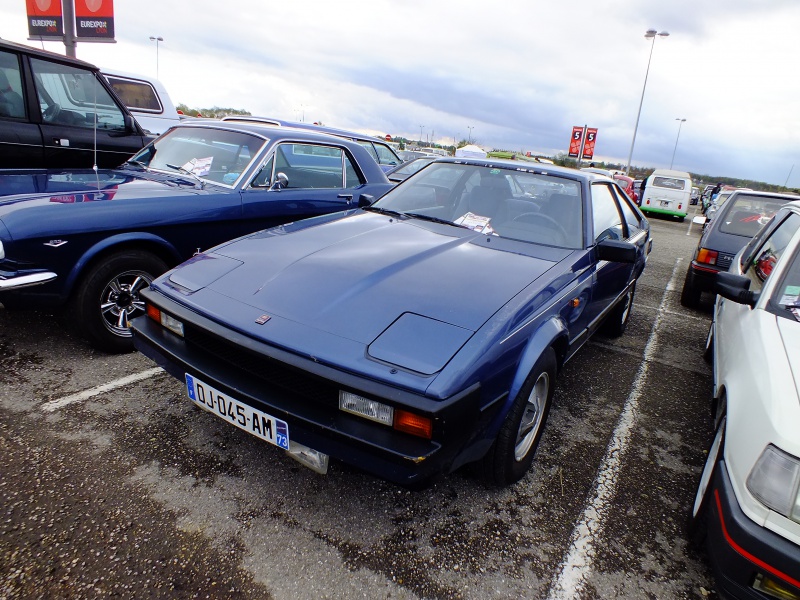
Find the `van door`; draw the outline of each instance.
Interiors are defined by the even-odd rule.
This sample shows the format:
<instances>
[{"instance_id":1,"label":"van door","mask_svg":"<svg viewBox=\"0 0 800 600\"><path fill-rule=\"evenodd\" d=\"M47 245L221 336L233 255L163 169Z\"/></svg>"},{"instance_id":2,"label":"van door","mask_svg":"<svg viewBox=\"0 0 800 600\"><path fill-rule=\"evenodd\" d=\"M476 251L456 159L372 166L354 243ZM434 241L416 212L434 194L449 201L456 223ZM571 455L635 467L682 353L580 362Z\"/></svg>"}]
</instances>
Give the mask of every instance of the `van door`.
<instances>
[{"instance_id":1,"label":"van door","mask_svg":"<svg viewBox=\"0 0 800 600\"><path fill-rule=\"evenodd\" d=\"M99 75L88 69L47 61L37 58L31 58L30 63L36 91L41 121L40 125L44 146L44 167L73 168L90 167L94 164L104 168L116 167L124 162L145 144L145 140L138 130L131 129L132 119L117 103L101 82Z\"/></svg>"},{"instance_id":2,"label":"van door","mask_svg":"<svg viewBox=\"0 0 800 600\"><path fill-rule=\"evenodd\" d=\"M0 50L0 168L32 168L41 167L43 163L43 154L41 133L37 124L30 121L28 113L29 106L26 97L19 54Z\"/></svg>"}]
</instances>

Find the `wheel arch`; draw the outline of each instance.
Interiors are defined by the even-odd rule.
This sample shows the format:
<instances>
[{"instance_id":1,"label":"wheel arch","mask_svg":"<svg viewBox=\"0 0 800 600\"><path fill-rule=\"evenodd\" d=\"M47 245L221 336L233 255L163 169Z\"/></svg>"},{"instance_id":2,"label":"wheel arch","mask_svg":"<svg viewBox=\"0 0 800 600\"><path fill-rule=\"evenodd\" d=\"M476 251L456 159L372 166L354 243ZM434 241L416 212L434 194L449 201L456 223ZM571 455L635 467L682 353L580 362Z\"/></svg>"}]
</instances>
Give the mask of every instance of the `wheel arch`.
<instances>
[{"instance_id":1,"label":"wheel arch","mask_svg":"<svg viewBox=\"0 0 800 600\"><path fill-rule=\"evenodd\" d=\"M179 263L182 259L180 254L174 246L162 238L151 234L143 233L128 233L111 236L100 241L87 250L74 265L67 278L64 288L64 299L71 297L77 284L86 273L102 259L112 254L127 250L137 250L150 252L171 267Z\"/></svg>"},{"instance_id":2,"label":"wheel arch","mask_svg":"<svg viewBox=\"0 0 800 600\"><path fill-rule=\"evenodd\" d=\"M519 359L509 392L508 403L513 402L538 359L548 347L552 347L556 356L557 373L562 369L569 347L568 331L562 320L556 317L552 317L540 325L531 336Z\"/></svg>"}]
</instances>

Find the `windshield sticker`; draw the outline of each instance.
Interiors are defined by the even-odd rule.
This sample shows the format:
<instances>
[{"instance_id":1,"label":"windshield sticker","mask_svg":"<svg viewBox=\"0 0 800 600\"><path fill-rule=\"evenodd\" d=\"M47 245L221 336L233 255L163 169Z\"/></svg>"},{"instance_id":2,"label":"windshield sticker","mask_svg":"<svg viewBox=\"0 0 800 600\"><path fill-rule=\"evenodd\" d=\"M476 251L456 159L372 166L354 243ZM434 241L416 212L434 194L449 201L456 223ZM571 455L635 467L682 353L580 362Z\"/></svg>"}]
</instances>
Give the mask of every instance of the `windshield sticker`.
<instances>
[{"instance_id":1,"label":"windshield sticker","mask_svg":"<svg viewBox=\"0 0 800 600\"><path fill-rule=\"evenodd\" d=\"M201 176L207 175L210 171L213 160L213 157L207 157L205 158L193 158L182 166L183 169L194 174L194 175Z\"/></svg>"},{"instance_id":2,"label":"windshield sticker","mask_svg":"<svg viewBox=\"0 0 800 600\"><path fill-rule=\"evenodd\" d=\"M786 286L784 293L786 295L796 296L800 296L800 286Z\"/></svg>"},{"instance_id":3,"label":"windshield sticker","mask_svg":"<svg viewBox=\"0 0 800 600\"><path fill-rule=\"evenodd\" d=\"M780 305L788 308L798 306L798 296L794 295L784 294L780 301Z\"/></svg>"},{"instance_id":4,"label":"windshield sticker","mask_svg":"<svg viewBox=\"0 0 800 600\"><path fill-rule=\"evenodd\" d=\"M454 223L481 233L490 234L495 233L489 224L491 218L474 214L474 213L469 212L454 221Z\"/></svg>"}]
</instances>

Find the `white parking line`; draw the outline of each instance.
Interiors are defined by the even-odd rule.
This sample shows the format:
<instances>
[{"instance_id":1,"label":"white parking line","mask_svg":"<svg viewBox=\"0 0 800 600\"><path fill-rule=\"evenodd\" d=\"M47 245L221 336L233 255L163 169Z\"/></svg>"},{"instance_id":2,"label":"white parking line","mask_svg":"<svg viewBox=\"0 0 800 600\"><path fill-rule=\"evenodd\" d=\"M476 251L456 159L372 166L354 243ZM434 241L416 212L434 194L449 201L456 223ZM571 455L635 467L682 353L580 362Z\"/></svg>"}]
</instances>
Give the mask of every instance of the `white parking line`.
<instances>
[{"instance_id":1,"label":"white parking line","mask_svg":"<svg viewBox=\"0 0 800 600\"><path fill-rule=\"evenodd\" d=\"M156 375L164 371L159 366L151 369L121 378L84 391L47 402L41 406L41 410L45 412L52 412L58 409L73 403L82 401L101 394L147 379Z\"/></svg>"},{"instance_id":2,"label":"white parking line","mask_svg":"<svg viewBox=\"0 0 800 600\"><path fill-rule=\"evenodd\" d=\"M639 400L648 376L649 366L658 345L658 335L665 309L669 291L674 288L674 283L682 259L678 258L674 267L669 284L665 290L635 379L606 452L602 465L595 480L594 495L573 531L570 549L550 590L547 600L572 600L580 594L591 571L595 549L610 502L615 492L620 466L636 421Z\"/></svg>"}]
</instances>

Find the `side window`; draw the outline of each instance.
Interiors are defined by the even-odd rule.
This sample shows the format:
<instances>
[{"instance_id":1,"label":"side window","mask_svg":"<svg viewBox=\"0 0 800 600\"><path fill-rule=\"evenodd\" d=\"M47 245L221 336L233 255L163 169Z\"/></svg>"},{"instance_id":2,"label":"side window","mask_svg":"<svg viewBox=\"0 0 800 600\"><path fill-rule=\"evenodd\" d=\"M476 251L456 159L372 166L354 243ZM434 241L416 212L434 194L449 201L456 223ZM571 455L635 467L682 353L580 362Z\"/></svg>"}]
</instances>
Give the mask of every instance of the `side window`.
<instances>
[{"instance_id":1,"label":"side window","mask_svg":"<svg viewBox=\"0 0 800 600\"><path fill-rule=\"evenodd\" d=\"M381 144L374 144L375 151L377 152L378 160L379 164L390 165L395 166L401 163L394 154L388 147Z\"/></svg>"},{"instance_id":2,"label":"side window","mask_svg":"<svg viewBox=\"0 0 800 600\"><path fill-rule=\"evenodd\" d=\"M122 78L115 76L105 75L106 79L112 87L114 91L128 108L145 112L162 113L163 109L159 98L154 88L149 82Z\"/></svg>"},{"instance_id":3,"label":"side window","mask_svg":"<svg viewBox=\"0 0 800 600\"><path fill-rule=\"evenodd\" d=\"M282 143L278 145L275 155L275 173L283 172L288 179L287 189L325 189L342 188L344 183L344 162L342 149L336 147L307 144Z\"/></svg>"},{"instance_id":4,"label":"side window","mask_svg":"<svg viewBox=\"0 0 800 600\"><path fill-rule=\"evenodd\" d=\"M376 162L380 163L378 155L372 143L368 141L358 141L359 144L367 150Z\"/></svg>"},{"instance_id":5,"label":"side window","mask_svg":"<svg viewBox=\"0 0 800 600\"><path fill-rule=\"evenodd\" d=\"M43 122L68 126L90 128L96 125L99 130L121 131L125 129L123 113L92 71L82 69L69 65L64 65L32 58L31 63Z\"/></svg>"},{"instance_id":6,"label":"side window","mask_svg":"<svg viewBox=\"0 0 800 600\"><path fill-rule=\"evenodd\" d=\"M632 208L631 201L625 192L620 190L615 190L619 205L620 205L624 219L627 224L630 238L636 235L642 230L642 224L638 213Z\"/></svg>"},{"instance_id":7,"label":"side window","mask_svg":"<svg viewBox=\"0 0 800 600\"><path fill-rule=\"evenodd\" d=\"M605 239L610 238L619 240L625 237L621 216L611 190L607 184L592 184L592 206L594 241L597 243Z\"/></svg>"},{"instance_id":8,"label":"side window","mask_svg":"<svg viewBox=\"0 0 800 600\"><path fill-rule=\"evenodd\" d=\"M793 213L774 229L772 233L756 251L750 254L747 264L743 265L743 272L751 281L750 290L759 291L763 288L764 283L771 274L776 263L783 254L790 241L800 226L800 216Z\"/></svg>"},{"instance_id":9,"label":"side window","mask_svg":"<svg viewBox=\"0 0 800 600\"><path fill-rule=\"evenodd\" d=\"M0 52L0 118L6 118L25 119L25 104L23 98L19 62L17 55L9 52Z\"/></svg>"},{"instance_id":10,"label":"side window","mask_svg":"<svg viewBox=\"0 0 800 600\"><path fill-rule=\"evenodd\" d=\"M262 168L251 183L252 187L270 187L272 180L272 174L274 162L275 160L273 155Z\"/></svg>"},{"instance_id":11,"label":"side window","mask_svg":"<svg viewBox=\"0 0 800 600\"><path fill-rule=\"evenodd\" d=\"M354 188L366 183L355 167L348 154L344 154L345 175L346 177L345 188Z\"/></svg>"}]
</instances>

